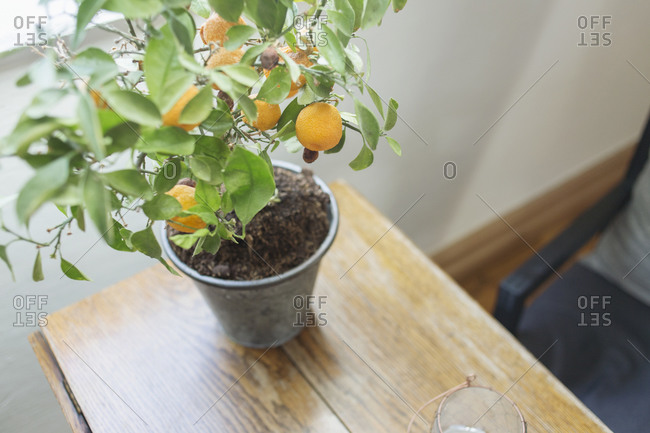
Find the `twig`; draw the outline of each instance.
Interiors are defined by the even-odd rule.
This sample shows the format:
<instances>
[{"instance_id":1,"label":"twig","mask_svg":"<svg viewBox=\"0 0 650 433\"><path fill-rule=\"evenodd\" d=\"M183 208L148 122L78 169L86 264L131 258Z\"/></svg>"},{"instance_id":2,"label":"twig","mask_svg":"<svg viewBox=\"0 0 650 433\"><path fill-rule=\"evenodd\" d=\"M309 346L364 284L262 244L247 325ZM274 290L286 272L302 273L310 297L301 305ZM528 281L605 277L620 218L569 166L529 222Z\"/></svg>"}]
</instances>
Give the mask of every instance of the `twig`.
<instances>
[{"instance_id":1,"label":"twig","mask_svg":"<svg viewBox=\"0 0 650 433\"><path fill-rule=\"evenodd\" d=\"M67 224L71 223L74 217L70 216L65 221L58 225L52 228L58 230L55 236L50 240L46 242L40 242L23 236L15 232L6 226L2 226L2 229L16 238L15 240L21 240L30 243L34 244L40 247L47 247L51 245L57 240L57 246L55 246L55 253L58 248L62 232Z\"/></svg>"},{"instance_id":2,"label":"twig","mask_svg":"<svg viewBox=\"0 0 650 433\"><path fill-rule=\"evenodd\" d=\"M128 33L126 33L114 27L98 23L93 24L99 28L106 31L117 34L123 38L128 40L132 42L141 50L144 46L144 40L139 38L135 37Z\"/></svg>"},{"instance_id":3,"label":"twig","mask_svg":"<svg viewBox=\"0 0 650 433\"><path fill-rule=\"evenodd\" d=\"M130 32L133 37L137 38L137 35L135 31L131 20L127 18L125 20L127 23Z\"/></svg>"},{"instance_id":4,"label":"twig","mask_svg":"<svg viewBox=\"0 0 650 433\"><path fill-rule=\"evenodd\" d=\"M343 121L343 123L346 127L358 132L362 134L362 131L357 127L351 123L347 121Z\"/></svg>"},{"instance_id":5,"label":"twig","mask_svg":"<svg viewBox=\"0 0 650 433\"><path fill-rule=\"evenodd\" d=\"M140 169L143 165L146 157L148 155L144 152L143 152L138 155L138 156L135 163L136 168Z\"/></svg>"}]
</instances>

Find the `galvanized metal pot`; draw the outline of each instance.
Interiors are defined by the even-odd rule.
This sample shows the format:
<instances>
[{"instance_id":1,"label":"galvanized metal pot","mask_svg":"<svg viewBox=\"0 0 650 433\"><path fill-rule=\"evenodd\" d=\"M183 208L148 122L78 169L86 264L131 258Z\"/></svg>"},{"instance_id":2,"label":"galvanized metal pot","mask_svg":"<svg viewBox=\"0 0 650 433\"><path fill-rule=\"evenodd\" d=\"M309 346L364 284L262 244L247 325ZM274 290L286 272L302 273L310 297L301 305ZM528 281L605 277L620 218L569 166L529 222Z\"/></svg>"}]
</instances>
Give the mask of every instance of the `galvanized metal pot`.
<instances>
[{"instance_id":1,"label":"galvanized metal pot","mask_svg":"<svg viewBox=\"0 0 650 433\"><path fill-rule=\"evenodd\" d=\"M330 226L327 236L319 248L310 258L298 266L282 274L258 280L246 281L227 280L201 275L178 258L172 249L163 224L161 235L161 242L165 253L178 269L192 279L212 309L223 328L226 335L235 342L247 347L264 348L279 346L297 336L302 330L304 326L300 319L305 317L306 307L305 298L312 294L321 259L333 242L338 229L339 213L336 201L330 189L320 178L314 176L314 180L330 198L329 216ZM274 166L297 172L301 171L300 166L280 161L273 161Z\"/></svg>"}]
</instances>

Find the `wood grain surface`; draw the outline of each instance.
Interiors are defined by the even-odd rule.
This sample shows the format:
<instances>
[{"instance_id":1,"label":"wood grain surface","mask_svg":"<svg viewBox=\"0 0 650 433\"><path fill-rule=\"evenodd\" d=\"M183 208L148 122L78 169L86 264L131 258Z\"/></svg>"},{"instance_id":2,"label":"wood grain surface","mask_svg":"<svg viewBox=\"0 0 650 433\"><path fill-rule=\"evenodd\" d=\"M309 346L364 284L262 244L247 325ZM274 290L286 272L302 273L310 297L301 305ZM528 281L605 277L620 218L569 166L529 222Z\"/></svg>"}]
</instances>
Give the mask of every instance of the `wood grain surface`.
<instances>
[{"instance_id":1,"label":"wood grain surface","mask_svg":"<svg viewBox=\"0 0 650 433\"><path fill-rule=\"evenodd\" d=\"M74 432L87 433L91 432L80 410L72 399L66 387L66 383L58 364L52 353L48 344L41 332L34 332L27 337L29 341L49 383L60 405L66 419Z\"/></svg>"},{"instance_id":2,"label":"wood grain surface","mask_svg":"<svg viewBox=\"0 0 650 433\"><path fill-rule=\"evenodd\" d=\"M327 325L308 329L283 347L266 351L242 348L228 341L189 278L172 277L159 265L48 317L48 325L41 330L92 432L404 432L416 407L475 373L479 384L492 387L516 401L527 419L529 432L606 432L610 431L440 269L427 259L396 227L346 184L336 182L332 187L341 209L341 225L337 239L322 263L315 293L327 297L319 312L326 313ZM429 432L436 404L423 411L412 432ZM59 400L68 396L56 391L57 382L47 375Z\"/></svg>"}]
</instances>

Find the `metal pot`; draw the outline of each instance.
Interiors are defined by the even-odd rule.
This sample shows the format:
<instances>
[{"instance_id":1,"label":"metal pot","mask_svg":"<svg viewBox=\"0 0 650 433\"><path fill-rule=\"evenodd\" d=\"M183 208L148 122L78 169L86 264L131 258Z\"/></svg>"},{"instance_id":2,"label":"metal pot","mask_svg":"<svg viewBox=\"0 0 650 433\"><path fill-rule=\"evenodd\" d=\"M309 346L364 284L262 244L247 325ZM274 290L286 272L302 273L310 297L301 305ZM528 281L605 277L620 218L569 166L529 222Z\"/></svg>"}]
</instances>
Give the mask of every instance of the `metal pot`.
<instances>
[{"instance_id":1,"label":"metal pot","mask_svg":"<svg viewBox=\"0 0 650 433\"><path fill-rule=\"evenodd\" d=\"M304 327L301 318L305 317L308 302L304 302L307 297L312 294L321 258L331 246L338 230L339 213L336 201L330 189L320 178L314 176L314 180L330 198L329 214L330 226L328 234L322 244L312 256L300 265L282 274L266 278L249 281L226 280L202 275L181 261L172 250L167 234L165 225L162 226L161 241L164 252L178 269L192 279L214 312L226 335L235 342L244 346L256 348L267 348L281 345L298 335ZM294 164L274 160L273 166L300 173L302 168Z\"/></svg>"}]
</instances>

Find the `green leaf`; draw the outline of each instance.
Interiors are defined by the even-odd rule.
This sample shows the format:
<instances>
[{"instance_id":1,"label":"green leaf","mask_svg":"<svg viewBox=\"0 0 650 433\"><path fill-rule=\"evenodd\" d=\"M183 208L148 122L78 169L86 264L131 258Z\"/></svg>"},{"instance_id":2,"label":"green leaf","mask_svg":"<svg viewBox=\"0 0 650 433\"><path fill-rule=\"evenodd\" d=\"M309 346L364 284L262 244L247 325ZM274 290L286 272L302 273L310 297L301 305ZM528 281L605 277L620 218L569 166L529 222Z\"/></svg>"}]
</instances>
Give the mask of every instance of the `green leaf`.
<instances>
[{"instance_id":1,"label":"green leaf","mask_svg":"<svg viewBox=\"0 0 650 433\"><path fill-rule=\"evenodd\" d=\"M363 71L364 65L363 61L361 57L358 52L358 48L353 44L351 44L344 50L348 58L348 66L351 66L351 72L355 72L360 73ZM368 65L368 69L365 73L365 79L368 80L370 71L370 62ZM351 74L356 76L359 74ZM367 61L369 62L369 57Z\"/></svg>"},{"instance_id":2,"label":"green leaf","mask_svg":"<svg viewBox=\"0 0 650 433\"><path fill-rule=\"evenodd\" d=\"M244 55L239 63L243 65L252 65L255 61L262 53L263 51L271 45L269 41L261 44L252 46L246 50Z\"/></svg>"},{"instance_id":3,"label":"green leaf","mask_svg":"<svg viewBox=\"0 0 650 433\"><path fill-rule=\"evenodd\" d=\"M63 272L67 277L73 280L86 281L90 281L88 277L86 276L77 268L71 263L67 261L61 256L61 261L60 265Z\"/></svg>"},{"instance_id":4,"label":"green leaf","mask_svg":"<svg viewBox=\"0 0 650 433\"><path fill-rule=\"evenodd\" d=\"M80 96L77 112L77 115L79 119L80 125L85 137L89 141L90 149L94 154L96 159L101 161L105 156L105 148L103 140L101 127L96 108L89 94L83 92Z\"/></svg>"},{"instance_id":5,"label":"green leaf","mask_svg":"<svg viewBox=\"0 0 650 433\"><path fill-rule=\"evenodd\" d=\"M78 184L78 178L72 177L63 187L58 190L54 196L49 199L50 202L56 205L69 206L73 206L82 204L82 195L81 190Z\"/></svg>"},{"instance_id":6,"label":"green leaf","mask_svg":"<svg viewBox=\"0 0 650 433\"><path fill-rule=\"evenodd\" d=\"M193 97L184 108L179 118L179 124L193 124L200 123L208 117L213 108L213 98L212 89L210 85L202 87L198 94Z\"/></svg>"},{"instance_id":7,"label":"green leaf","mask_svg":"<svg viewBox=\"0 0 650 433\"><path fill-rule=\"evenodd\" d=\"M210 7L207 0L192 0L190 10L203 18L207 19L210 15L211 11L210 12Z\"/></svg>"},{"instance_id":8,"label":"green leaf","mask_svg":"<svg viewBox=\"0 0 650 433\"><path fill-rule=\"evenodd\" d=\"M357 157L352 161L351 161L349 165L353 170L357 171L362 170L370 166L374 160L374 156L372 152L368 147L364 145L361 150Z\"/></svg>"},{"instance_id":9,"label":"green leaf","mask_svg":"<svg viewBox=\"0 0 650 433\"><path fill-rule=\"evenodd\" d=\"M235 103L242 99L246 99L248 95L249 87L246 86L234 80L224 73L212 70L207 70L206 73L210 79L210 81L218 86L222 91L226 93L232 98Z\"/></svg>"},{"instance_id":10,"label":"green leaf","mask_svg":"<svg viewBox=\"0 0 650 433\"><path fill-rule=\"evenodd\" d=\"M272 37L278 36L282 31L287 13L288 6L286 1L280 0L246 0L246 15L252 19L258 26L269 30L271 38Z\"/></svg>"},{"instance_id":11,"label":"green leaf","mask_svg":"<svg viewBox=\"0 0 650 433\"><path fill-rule=\"evenodd\" d=\"M290 153L296 153L304 149L302 145L295 136L293 136L283 142L283 146L284 145L286 150Z\"/></svg>"},{"instance_id":12,"label":"green leaf","mask_svg":"<svg viewBox=\"0 0 650 433\"><path fill-rule=\"evenodd\" d=\"M199 254L203 251L202 247L204 243L205 239L205 237L200 237L197 242L192 255L193 257Z\"/></svg>"},{"instance_id":13,"label":"green leaf","mask_svg":"<svg viewBox=\"0 0 650 433\"><path fill-rule=\"evenodd\" d=\"M15 83L17 87L23 87L32 84L31 76L30 75L30 71L28 71L28 72L22 75Z\"/></svg>"},{"instance_id":14,"label":"green leaf","mask_svg":"<svg viewBox=\"0 0 650 433\"><path fill-rule=\"evenodd\" d=\"M203 250L213 255L217 253L220 247L221 241L221 237L218 235L208 236L203 238L204 242L202 246Z\"/></svg>"},{"instance_id":15,"label":"green leaf","mask_svg":"<svg viewBox=\"0 0 650 433\"><path fill-rule=\"evenodd\" d=\"M373 113L359 100L355 99L355 113L363 134L364 138L368 143L371 149L375 150L380 136L380 128L377 120Z\"/></svg>"},{"instance_id":16,"label":"green leaf","mask_svg":"<svg viewBox=\"0 0 650 433\"><path fill-rule=\"evenodd\" d=\"M215 158L215 163L222 169L230 153L230 150L227 144L222 140L217 137L205 136L201 136L196 142L194 155L206 155Z\"/></svg>"},{"instance_id":17,"label":"green leaf","mask_svg":"<svg viewBox=\"0 0 650 433\"><path fill-rule=\"evenodd\" d=\"M402 152L400 144L394 139L390 137L386 136L386 140L387 140L391 148L398 156L402 156Z\"/></svg>"},{"instance_id":18,"label":"green leaf","mask_svg":"<svg viewBox=\"0 0 650 433\"><path fill-rule=\"evenodd\" d=\"M190 158L189 165L191 171L196 177L210 184L215 185L222 183L223 179L220 165L216 159L210 156L204 155L195 155Z\"/></svg>"},{"instance_id":19,"label":"green leaf","mask_svg":"<svg viewBox=\"0 0 650 433\"><path fill-rule=\"evenodd\" d=\"M203 66L203 62L199 63L196 58L192 55L183 50L178 49L178 60L182 67L188 71L194 74L204 74L209 71Z\"/></svg>"},{"instance_id":20,"label":"green leaf","mask_svg":"<svg viewBox=\"0 0 650 433\"><path fill-rule=\"evenodd\" d=\"M331 29L328 25L323 25L317 37L319 41L325 40L327 42L319 45L320 54L325 58L330 66L336 71L344 75L346 68L346 61L347 57L342 44L337 36L335 31Z\"/></svg>"},{"instance_id":21,"label":"green leaf","mask_svg":"<svg viewBox=\"0 0 650 433\"><path fill-rule=\"evenodd\" d=\"M334 0L334 10L328 10L327 13L328 20L333 23L338 30L338 34L343 46L345 46L349 43L350 36L354 30L355 24L355 12L353 8L350 4L349 0Z\"/></svg>"},{"instance_id":22,"label":"green leaf","mask_svg":"<svg viewBox=\"0 0 650 433\"><path fill-rule=\"evenodd\" d=\"M153 197L153 193L149 184L144 176L136 170L132 169L126 169L101 174L104 181L113 188L123 194L133 198L144 198L145 200L149 200Z\"/></svg>"},{"instance_id":23,"label":"green leaf","mask_svg":"<svg viewBox=\"0 0 650 433\"><path fill-rule=\"evenodd\" d=\"M226 214L234 210L233 204L229 194L226 190L221 197L222 202L221 207L222 211Z\"/></svg>"},{"instance_id":24,"label":"green leaf","mask_svg":"<svg viewBox=\"0 0 650 433\"><path fill-rule=\"evenodd\" d=\"M40 250L38 250L37 253L34 264L32 273L32 277L35 282L42 281L44 278L42 267L42 262Z\"/></svg>"},{"instance_id":25,"label":"green leaf","mask_svg":"<svg viewBox=\"0 0 650 433\"><path fill-rule=\"evenodd\" d=\"M273 174L264 159L240 147L236 147L230 155L224 171L224 183L232 201L237 216L245 226L260 210L264 208L275 192L275 184Z\"/></svg>"},{"instance_id":26,"label":"green leaf","mask_svg":"<svg viewBox=\"0 0 650 433\"><path fill-rule=\"evenodd\" d=\"M48 164L36 170L33 177L23 186L18 196L16 206L16 210L19 221L25 223L36 210L44 203L58 192L66 183L68 179L70 168L69 166L70 156L59 158Z\"/></svg>"},{"instance_id":27,"label":"green leaf","mask_svg":"<svg viewBox=\"0 0 650 433\"><path fill-rule=\"evenodd\" d=\"M315 95L321 98L329 98L333 87L335 83L333 79L326 75L317 75L306 72L305 76L308 86L311 88ZM323 65L316 65L308 70L313 70L317 71L328 72L329 68Z\"/></svg>"},{"instance_id":28,"label":"green leaf","mask_svg":"<svg viewBox=\"0 0 650 433\"><path fill-rule=\"evenodd\" d=\"M214 211L204 205L199 203L180 214L181 217L192 215L198 215L206 224L211 225L217 225L220 223Z\"/></svg>"},{"instance_id":29,"label":"green leaf","mask_svg":"<svg viewBox=\"0 0 650 433\"><path fill-rule=\"evenodd\" d=\"M363 29L367 29L380 23L390 4L391 0L366 0L366 4L363 15L361 26Z\"/></svg>"},{"instance_id":30,"label":"green leaf","mask_svg":"<svg viewBox=\"0 0 650 433\"><path fill-rule=\"evenodd\" d=\"M237 82L247 87L252 87L260 81L260 77L256 71L251 67L243 65L235 64L221 67L221 70Z\"/></svg>"},{"instance_id":31,"label":"green leaf","mask_svg":"<svg viewBox=\"0 0 650 433\"><path fill-rule=\"evenodd\" d=\"M38 119L44 117L57 114L57 109L60 110L59 103L62 99L69 95L68 90L58 89L45 89L37 94L25 111L26 115L34 119Z\"/></svg>"},{"instance_id":32,"label":"green leaf","mask_svg":"<svg viewBox=\"0 0 650 433\"><path fill-rule=\"evenodd\" d=\"M179 234L168 237L173 243L186 250L191 248L197 242L198 238L193 234Z\"/></svg>"},{"instance_id":33,"label":"green leaf","mask_svg":"<svg viewBox=\"0 0 650 433\"><path fill-rule=\"evenodd\" d=\"M158 127L162 125L162 120L160 112L154 103L142 95L134 91L120 90L114 90L102 94L112 109L118 114L128 120L147 126Z\"/></svg>"},{"instance_id":34,"label":"green leaf","mask_svg":"<svg viewBox=\"0 0 650 433\"><path fill-rule=\"evenodd\" d=\"M348 0L355 13L354 26L353 30L355 31L360 28L363 16L364 4L364 0Z\"/></svg>"},{"instance_id":35,"label":"green leaf","mask_svg":"<svg viewBox=\"0 0 650 433\"><path fill-rule=\"evenodd\" d=\"M161 264L172 274L180 277L180 274L171 266L170 266L164 258L161 257L158 259Z\"/></svg>"},{"instance_id":36,"label":"green leaf","mask_svg":"<svg viewBox=\"0 0 650 433\"><path fill-rule=\"evenodd\" d=\"M347 5L350 13L334 10L328 10L327 13L328 21L331 22L338 31L339 38L344 46L348 43L354 24L354 19L353 10L346 0L342 0L341 2Z\"/></svg>"},{"instance_id":37,"label":"green leaf","mask_svg":"<svg viewBox=\"0 0 650 433\"><path fill-rule=\"evenodd\" d=\"M209 183L199 180L196 185L195 192L195 198L197 202L206 206L212 210L216 212L219 208L221 203L221 198L217 189L214 185L210 185Z\"/></svg>"},{"instance_id":38,"label":"green leaf","mask_svg":"<svg viewBox=\"0 0 650 433\"><path fill-rule=\"evenodd\" d=\"M172 196L165 194L159 194L150 201L148 201L141 206L146 216L153 220L165 220L170 219L179 214L183 210L181 204Z\"/></svg>"},{"instance_id":39,"label":"green leaf","mask_svg":"<svg viewBox=\"0 0 650 433\"><path fill-rule=\"evenodd\" d=\"M108 0L103 7L104 9L121 13L127 18L148 18L157 14L163 9L163 4L158 0L139 0L135 1L131 0Z\"/></svg>"},{"instance_id":40,"label":"green leaf","mask_svg":"<svg viewBox=\"0 0 650 433\"><path fill-rule=\"evenodd\" d=\"M113 239L113 233L109 230L113 221L110 214L111 210L111 196L98 175L91 171L86 178L83 191L84 201L89 215L100 234L104 237L109 244Z\"/></svg>"},{"instance_id":41,"label":"green leaf","mask_svg":"<svg viewBox=\"0 0 650 433\"><path fill-rule=\"evenodd\" d=\"M134 248L139 251L148 256L156 259L161 257L162 251L150 225L150 227L138 232L133 233L131 237L131 242Z\"/></svg>"},{"instance_id":42,"label":"green leaf","mask_svg":"<svg viewBox=\"0 0 650 433\"><path fill-rule=\"evenodd\" d=\"M398 102L391 98L388 105L388 109L386 117L384 126L384 130L387 131L391 130L395 126L397 119L397 110L399 106Z\"/></svg>"},{"instance_id":43,"label":"green leaf","mask_svg":"<svg viewBox=\"0 0 650 433\"><path fill-rule=\"evenodd\" d=\"M217 109L212 111L208 117L200 126L204 128L213 133L215 137L220 137L230 130L233 125L233 119L229 111L224 111Z\"/></svg>"},{"instance_id":44,"label":"green leaf","mask_svg":"<svg viewBox=\"0 0 650 433\"><path fill-rule=\"evenodd\" d=\"M331 154L338 153L343 147L345 143L346 138L346 134L347 128L344 128L342 134L341 138L338 144L333 148L325 151L324 153L327 154Z\"/></svg>"},{"instance_id":45,"label":"green leaf","mask_svg":"<svg viewBox=\"0 0 650 433\"><path fill-rule=\"evenodd\" d=\"M215 12L226 20L233 23L237 22L243 11L244 7L244 0L208 0L208 2Z\"/></svg>"},{"instance_id":46,"label":"green leaf","mask_svg":"<svg viewBox=\"0 0 650 433\"><path fill-rule=\"evenodd\" d=\"M296 99L298 103L299 104L305 106L310 104L316 100L316 96L314 92L310 86L304 86Z\"/></svg>"},{"instance_id":47,"label":"green leaf","mask_svg":"<svg viewBox=\"0 0 650 433\"><path fill-rule=\"evenodd\" d=\"M176 185L181 178L182 170L180 158L173 158L164 162L159 172L155 177L153 183L153 187L156 193L164 193L170 190L174 186Z\"/></svg>"},{"instance_id":48,"label":"green leaf","mask_svg":"<svg viewBox=\"0 0 650 433\"><path fill-rule=\"evenodd\" d=\"M398 12L402 10L405 6L407 2L407 0L392 0L393 8L394 12Z\"/></svg>"},{"instance_id":49,"label":"green leaf","mask_svg":"<svg viewBox=\"0 0 650 433\"><path fill-rule=\"evenodd\" d=\"M279 146L279 141L274 139L278 138L281 140L286 139L290 137L295 134L295 124L291 121L286 124L281 128L277 129L277 131L270 139L275 140L272 144L271 153Z\"/></svg>"},{"instance_id":50,"label":"green leaf","mask_svg":"<svg viewBox=\"0 0 650 433\"><path fill-rule=\"evenodd\" d=\"M78 47L85 33L85 29L95 15L102 7L107 0L84 0L79 6L76 23L75 31L71 44L73 49Z\"/></svg>"},{"instance_id":51,"label":"green leaf","mask_svg":"<svg viewBox=\"0 0 650 433\"><path fill-rule=\"evenodd\" d=\"M271 72L260 89L256 99L264 101L270 104L279 104L284 101L290 92L291 82L290 73L286 67L276 66Z\"/></svg>"},{"instance_id":52,"label":"green leaf","mask_svg":"<svg viewBox=\"0 0 650 433\"><path fill-rule=\"evenodd\" d=\"M125 119L110 109L106 110L98 110L98 114L103 133L105 133L110 130L121 125L125 124ZM138 126L136 123L130 123L133 125Z\"/></svg>"},{"instance_id":53,"label":"green leaf","mask_svg":"<svg viewBox=\"0 0 650 433\"><path fill-rule=\"evenodd\" d=\"M193 42L196 32L196 27L192 16L183 7L179 7L164 14L174 35L187 54L193 55Z\"/></svg>"},{"instance_id":54,"label":"green leaf","mask_svg":"<svg viewBox=\"0 0 650 433\"><path fill-rule=\"evenodd\" d=\"M110 144L106 145L106 151L107 155L121 152L125 150L133 148L139 139L140 137L140 125L131 122L127 122L118 125L105 132L104 135L106 139L110 140Z\"/></svg>"},{"instance_id":55,"label":"green leaf","mask_svg":"<svg viewBox=\"0 0 650 433\"><path fill-rule=\"evenodd\" d=\"M66 68L57 69L56 65L58 60L54 51L45 51L42 59L33 63L29 68L29 76L31 83L35 84L38 88L43 89L57 87L59 79L56 75L70 79L74 78L69 74L69 70Z\"/></svg>"},{"instance_id":56,"label":"green leaf","mask_svg":"<svg viewBox=\"0 0 650 433\"><path fill-rule=\"evenodd\" d=\"M11 274L13 280L15 281L15 275L7 253L7 246L1 245L0 246L0 258L7 266Z\"/></svg>"},{"instance_id":57,"label":"green leaf","mask_svg":"<svg viewBox=\"0 0 650 433\"><path fill-rule=\"evenodd\" d=\"M20 154L28 150L30 145L40 139L50 134L54 131L62 127L62 125L58 119L46 117L39 119L22 119L16 126L12 133L8 136L3 138L0 144L0 155L7 155Z\"/></svg>"},{"instance_id":58,"label":"green leaf","mask_svg":"<svg viewBox=\"0 0 650 433\"><path fill-rule=\"evenodd\" d=\"M284 50L280 50L276 48L276 51L279 55L284 61L286 66L289 70L291 81L295 82L299 79L301 72L300 67L296 63Z\"/></svg>"},{"instance_id":59,"label":"green leaf","mask_svg":"<svg viewBox=\"0 0 650 433\"><path fill-rule=\"evenodd\" d=\"M71 214L73 215L77 222L78 227L81 231L85 231L85 219L84 210L82 206L72 206L70 210Z\"/></svg>"},{"instance_id":60,"label":"green leaf","mask_svg":"<svg viewBox=\"0 0 650 433\"><path fill-rule=\"evenodd\" d=\"M85 82L89 85L90 90L98 90L94 87L100 86L114 78L119 72L118 67L111 55L100 49L95 47L91 47L86 49L74 57L70 62L70 66L76 75L83 77Z\"/></svg>"},{"instance_id":61,"label":"green leaf","mask_svg":"<svg viewBox=\"0 0 650 433\"><path fill-rule=\"evenodd\" d=\"M157 152L170 155L189 155L193 153L195 143L193 137L179 127L168 126L158 129L145 131L142 135L141 140L137 143L136 148L146 153Z\"/></svg>"},{"instance_id":62,"label":"green leaf","mask_svg":"<svg viewBox=\"0 0 650 433\"><path fill-rule=\"evenodd\" d=\"M366 85L365 89L366 88L375 106L382 117L383 118L385 117L384 114L383 104L382 100L378 94L370 86Z\"/></svg>"},{"instance_id":63,"label":"green leaf","mask_svg":"<svg viewBox=\"0 0 650 433\"><path fill-rule=\"evenodd\" d=\"M236 25L227 30L226 35L226 39L224 43L224 49L231 51L235 50L239 48L252 36L256 33L256 29L252 27L245 25Z\"/></svg>"},{"instance_id":64,"label":"green leaf","mask_svg":"<svg viewBox=\"0 0 650 433\"><path fill-rule=\"evenodd\" d=\"M144 60L144 66L145 76L150 96L162 113L168 112L190 86L194 79L193 75L182 66L179 59L177 43L168 25L161 27L162 38L158 39L152 38L147 48Z\"/></svg>"},{"instance_id":65,"label":"green leaf","mask_svg":"<svg viewBox=\"0 0 650 433\"><path fill-rule=\"evenodd\" d=\"M257 107L254 103L249 97L243 96L237 100L239 107L244 113L248 120L252 122L257 119Z\"/></svg>"},{"instance_id":66,"label":"green leaf","mask_svg":"<svg viewBox=\"0 0 650 433\"><path fill-rule=\"evenodd\" d=\"M118 229L119 234L123 240L128 249L134 250L131 242L131 238L133 234L134 233L130 231L123 227L122 227Z\"/></svg>"},{"instance_id":67,"label":"green leaf","mask_svg":"<svg viewBox=\"0 0 650 433\"><path fill-rule=\"evenodd\" d=\"M178 9L183 8L185 9L189 7L191 3L191 0L162 0L165 6L167 6L170 8L174 8Z\"/></svg>"},{"instance_id":68,"label":"green leaf","mask_svg":"<svg viewBox=\"0 0 650 433\"><path fill-rule=\"evenodd\" d=\"M358 125L360 123L358 123L356 115L352 113L341 111L340 114L342 118L342 120L346 121L354 125Z\"/></svg>"}]
</instances>

